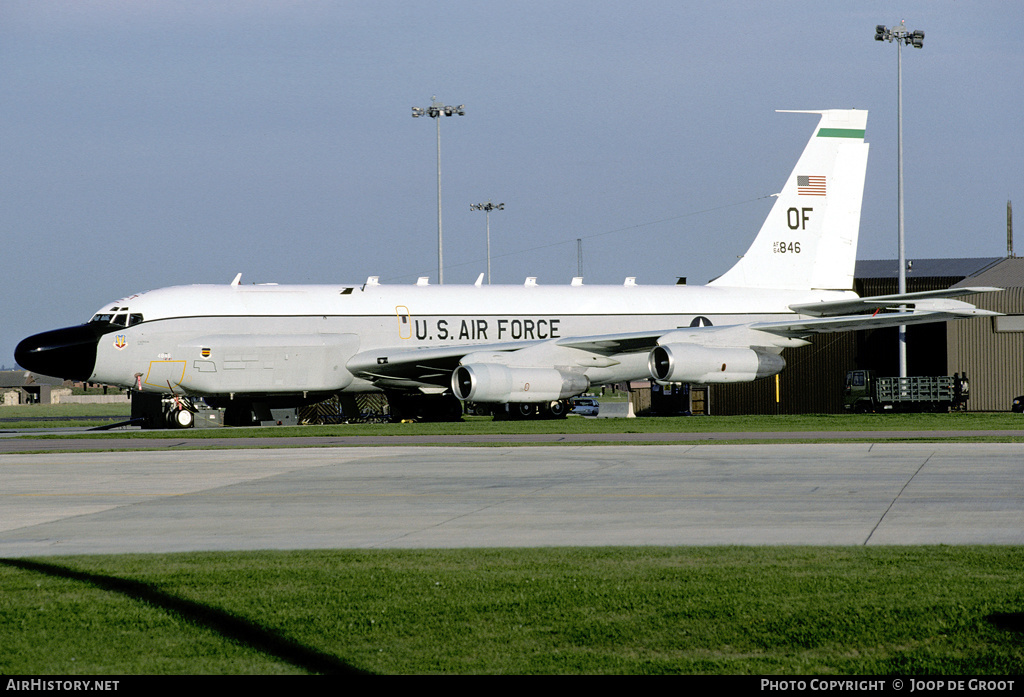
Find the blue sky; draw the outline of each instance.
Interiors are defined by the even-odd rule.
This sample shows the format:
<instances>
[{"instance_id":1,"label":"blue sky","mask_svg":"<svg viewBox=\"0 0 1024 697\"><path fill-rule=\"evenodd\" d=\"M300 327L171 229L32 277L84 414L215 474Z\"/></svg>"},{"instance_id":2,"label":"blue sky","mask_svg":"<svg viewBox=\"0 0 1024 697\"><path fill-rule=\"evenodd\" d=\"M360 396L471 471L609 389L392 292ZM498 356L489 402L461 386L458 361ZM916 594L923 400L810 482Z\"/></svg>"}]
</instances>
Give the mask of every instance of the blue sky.
<instances>
[{"instance_id":1,"label":"blue sky","mask_svg":"<svg viewBox=\"0 0 1024 697\"><path fill-rule=\"evenodd\" d=\"M864 108L870 111L866 136L871 145L858 257L871 259L896 257L896 46L872 40L876 23L926 30L924 50L903 49L907 258L1004 255L1006 200L1024 201L1024 152L1019 118L1024 111L1024 12L1017 3L988 1L840 2L522 1L518 2L302 1L3 0L0 4L0 239L3 251L0 363L11 367L15 343L30 333L83 322L104 303L139 291L174 284L248 282L313 283L362 282L369 274L397 284L437 274L435 122L411 117L411 106L428 106L433 95L446 104L465 104L466 115L441 122L446 283L470 283L486 268L485 219L469 205L490 200L506 208L491 215L493 281L567 284L577 271L577 238L581 238L586 283L673 283L678 275L700 284L724 272L750 243L816 123L813 116L774 113L776 109Z\"/></svg>"}]
</instances>

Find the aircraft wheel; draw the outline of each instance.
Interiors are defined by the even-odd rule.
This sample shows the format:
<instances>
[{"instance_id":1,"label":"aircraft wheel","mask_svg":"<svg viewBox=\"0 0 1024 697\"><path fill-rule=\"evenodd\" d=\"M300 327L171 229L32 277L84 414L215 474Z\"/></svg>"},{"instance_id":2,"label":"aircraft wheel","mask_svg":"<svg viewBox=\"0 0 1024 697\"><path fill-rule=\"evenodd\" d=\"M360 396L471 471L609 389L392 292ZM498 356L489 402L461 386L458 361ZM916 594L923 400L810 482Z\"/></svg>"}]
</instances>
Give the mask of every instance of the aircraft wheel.
<instances>
[{"instance_id":1,"label":"aircraft wheel","mask_svg":"<svg viewBox=\"0 0 1024 697\"><path fill-rule=\"evenodd\" d=\"M552 401L548 407L548 413L551 418L564 418L568 412L567 404L564 401Z\"/></svg>"},{"instance_id":2,"label":"aircraft wheel","mask_svg":"<svg viewBox=\"0 0 1024 697\"><path fill-rule=\"evenodd\" d=\"M173 425L178 428L191 428L194 424L194 413L186 409L180 409L172 412Z\"/></svg>"},{"instance_id":3,"label":"aircraft wheel","mask_svg":"<svg viewBox=\"0 0 1024 697\"><path fill-rule=\"evenodd\" d=\"M536 414L536 405L532 403L516 403L514 410L518 417L526 419L533 418Z\"/></svg>"}]
</instances>

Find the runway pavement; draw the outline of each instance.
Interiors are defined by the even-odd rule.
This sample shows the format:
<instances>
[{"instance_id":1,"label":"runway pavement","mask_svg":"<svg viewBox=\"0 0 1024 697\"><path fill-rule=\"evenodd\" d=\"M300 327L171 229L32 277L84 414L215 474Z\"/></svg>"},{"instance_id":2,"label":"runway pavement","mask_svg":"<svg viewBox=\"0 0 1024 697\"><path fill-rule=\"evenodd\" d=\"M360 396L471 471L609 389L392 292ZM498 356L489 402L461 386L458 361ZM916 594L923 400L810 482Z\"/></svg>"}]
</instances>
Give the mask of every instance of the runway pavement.
<instances>
[{"instance_id":1,"label":"runway pavement","mask_svg":"<svg viewBox=\"0 0 1024 697\"><path fill-rule=\"evenodd\" d=\"M775 444L723 444L497 447L359 447L256 450L200 450L0 455L0 557L66 554L248 549L481 547L591 545L748 545L1023 544L1024 536L1024 444L887 443Z\"/></svg>"}]
</instances>

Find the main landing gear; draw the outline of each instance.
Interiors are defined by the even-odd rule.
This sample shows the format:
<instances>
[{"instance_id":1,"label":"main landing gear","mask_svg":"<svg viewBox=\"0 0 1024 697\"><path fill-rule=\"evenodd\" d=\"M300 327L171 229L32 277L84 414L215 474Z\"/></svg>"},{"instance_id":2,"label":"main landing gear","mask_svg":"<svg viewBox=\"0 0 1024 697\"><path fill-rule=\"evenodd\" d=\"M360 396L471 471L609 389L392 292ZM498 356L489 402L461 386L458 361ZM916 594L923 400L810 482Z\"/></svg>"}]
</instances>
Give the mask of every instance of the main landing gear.
<instances>
[{"instance_id":1,"label":"main landing gear","mask_svg":"<svg viewBox=\"0 0 1024 697\"><path fill-rule=\"evenodd\" d=\"M557 419L565 418L570 410L568 400L557 400L552 402L532 403L484 404L476 405L476 413L492 413L495 420L524 420Z\"/></svg>"}]
</instances>

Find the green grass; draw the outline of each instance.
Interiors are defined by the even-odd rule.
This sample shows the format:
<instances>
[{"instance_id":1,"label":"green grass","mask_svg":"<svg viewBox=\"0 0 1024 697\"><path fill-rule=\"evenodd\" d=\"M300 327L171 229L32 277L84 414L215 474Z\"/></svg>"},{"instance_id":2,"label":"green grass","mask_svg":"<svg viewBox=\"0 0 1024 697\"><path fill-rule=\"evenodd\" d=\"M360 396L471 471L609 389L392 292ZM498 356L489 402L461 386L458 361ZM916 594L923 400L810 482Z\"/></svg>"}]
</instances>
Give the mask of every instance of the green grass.
<instances>
[{"instance_id":1,"label":"green grass","mask_svg":"<svg viewBox=\"0 0 1024 697\"><path fill-rule=\"evenodd\" d=\"M1017 674L1024 670L1024 549L1019 547L713 548L630 548L254 552L54 558L37 560L44 568L21 568L9 560L0 564L0 674L280 673L366 671L375 673L648 674L679 673L756 674Z\"/></svg>"},{"instance_id":2,"label":"green grass","mask_svg":"<svg viewBox=\"0 0 1024 697\"><path fill-rule=\"evenodd\" d=\"M90 427L126 420L130 415L131 405L126 404L38 404L14 406L7 406L0 408L0 429L54 428L73 427Z\"/></svg>"}]
</instances>

